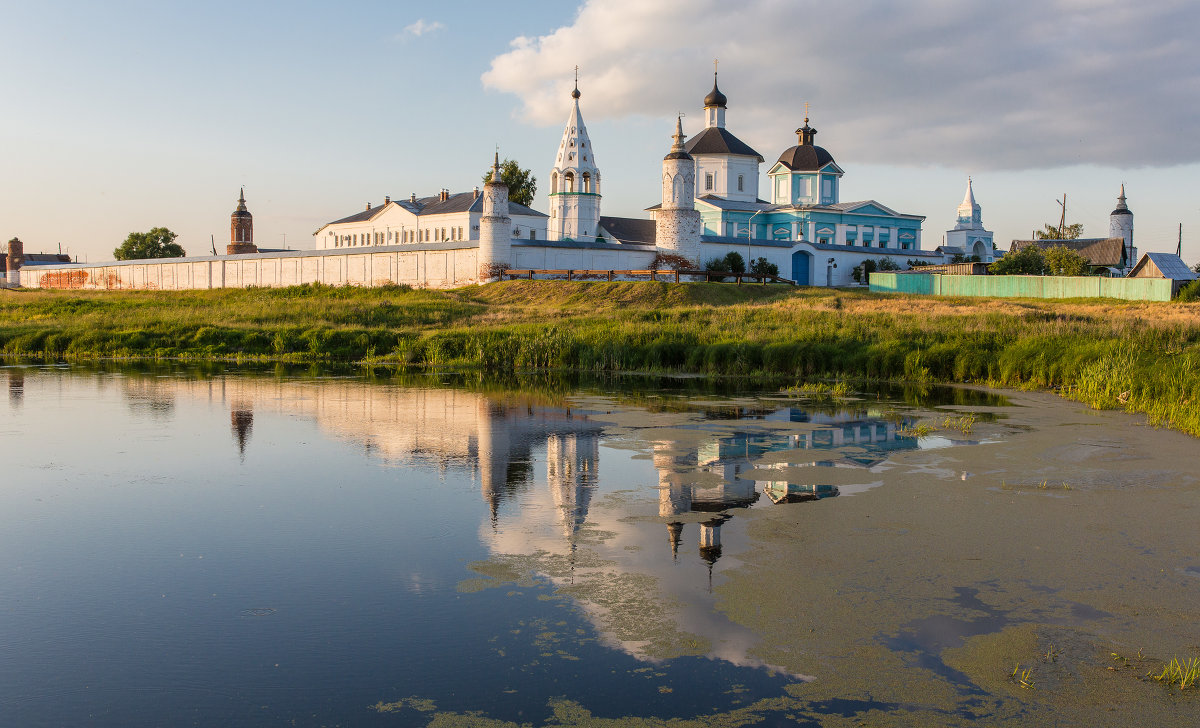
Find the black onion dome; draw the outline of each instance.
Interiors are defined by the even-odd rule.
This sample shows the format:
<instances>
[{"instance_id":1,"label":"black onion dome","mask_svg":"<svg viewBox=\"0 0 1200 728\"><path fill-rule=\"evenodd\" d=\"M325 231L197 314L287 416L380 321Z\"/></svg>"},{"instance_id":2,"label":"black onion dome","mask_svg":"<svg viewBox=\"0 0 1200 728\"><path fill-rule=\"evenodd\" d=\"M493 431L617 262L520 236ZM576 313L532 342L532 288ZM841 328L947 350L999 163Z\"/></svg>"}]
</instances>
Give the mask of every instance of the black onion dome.
<instances>
[{"instance_id":1,"label":"black onion dome","mask_svg":"<svg viewBox=\"0 0 1200 728\"><path fill-rule=\"evenodd\" d=\"M809 144L794 146L784 151L777 161L793 171L815 171L819 170L828 164L834 162L832 155L823 148Z\"/></svg>"},{"instance_id":2,"label":"black onion dome","mask_svg":"<svg viewBox=\"0 0 1200 728\"><path fill-rule=\"evenodd\" d=\"M1117 208L1112 211L1109 215L1132 215L1133 213L1127 208Z\"/></svg>"},{"instance_id":3,"label":"black onion dome","mask_svg":"<svg viewBox=\"0 0 1200 728\"><path fill-rule=\"evenodd\" d=\"M712 91L704 98L704 108L715 106L721 108L726 108L727 102L727 97L718 89L716 75L714 72L714 85Z\"/></svg>"}]
</instances>

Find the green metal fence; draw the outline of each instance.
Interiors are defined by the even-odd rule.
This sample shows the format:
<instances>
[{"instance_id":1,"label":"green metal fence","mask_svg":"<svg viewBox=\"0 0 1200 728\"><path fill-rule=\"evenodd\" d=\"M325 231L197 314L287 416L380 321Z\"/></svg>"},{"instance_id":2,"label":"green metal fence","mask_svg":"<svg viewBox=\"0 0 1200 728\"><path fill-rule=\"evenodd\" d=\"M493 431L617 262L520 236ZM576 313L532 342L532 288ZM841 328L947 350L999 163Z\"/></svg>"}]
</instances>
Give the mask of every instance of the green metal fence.
<instances>
[{"instance_id":1,"label":"green metal fence","mask_svg":"<svg viewBox=\"0 0 1200 728\"><path fill-rule=\"evenodd\" d=\"M979 276L875 272L870 274L869 287L872 292L894 292L927 295L1044 298L1089 298L1104 297L1130 300L1169 301L1172 296L1172 281L1163 279L1139 278L1072 277L1044 276Z\"/></svg>"}]
</instances>

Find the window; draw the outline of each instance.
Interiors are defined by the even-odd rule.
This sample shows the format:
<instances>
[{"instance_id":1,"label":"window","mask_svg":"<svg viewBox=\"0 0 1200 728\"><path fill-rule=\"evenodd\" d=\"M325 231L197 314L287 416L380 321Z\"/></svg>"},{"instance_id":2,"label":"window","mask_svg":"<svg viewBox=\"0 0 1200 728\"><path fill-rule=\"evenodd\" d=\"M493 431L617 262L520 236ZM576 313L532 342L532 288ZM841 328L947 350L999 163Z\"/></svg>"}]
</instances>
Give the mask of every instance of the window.
<instances>
[{"instance_id":1,"label":"window","mask_svg":"<svg viewBox=\"0 0 1200 728\"><path fill-rule=\"evenodd\" d=\"M559 192L558 185L558 176L557 172L553 172L551 182L551 192L554 193Z\"/></svg>"},{"instance_id":2,"label":"window","mask_svg":"<svg viewBox=\"0 0 1200 728\"><path fill-rule=\"evenodd\" d=\"M574 182L575 182L574 174L568 171L564 176L565 191L572 194L575 190Z\"/></svg>"},{"instance_id":3,"label":"window","mask_svg":"<svg viewBox=\"0 0 1200 728\"><path fill-rule=\"evenodd\" d=\"M705 178L705 190L713 190L713 175L710 173L706 173Z\"/></svg>"},{"instance_id":4,"label":"window","mask_svg":"<svg viewBox=\"0 0 1200 728\"><path fill-rule=\"evenodd\" d=\"M535 232L532 228L529 232L529 240L534 240L536 239Z\"/></svg>"},{"instance_id":5,"label":"window","mask_svg":"<svg viewBox=\"0 0 1200 728\"><path fill-rule=\"evenodd\" d=\"M591 193L591 178L590 173L584 172L582 176L583 187L582 191L586 193Z\"/></svg>"},{"instance_id":6,"label":"window","mask_svg":"<svg viewBox=\"0 0 1200 728\"><path fill-rule=\"evenodd\" d=\"M744 191L744 175L738 175L737 182L737 188L739 192Z\"/></svg>"},{"instance_id":7,"label":"window","mask_svg":"<svg viewBox=\"0 0 1200 728\"><path fill-rule=\"evenodd\" d=\"M465 239L463 233L463 227L459 225L458 230L458 238L459 240L463 240Z\"/></svg>"},{"instance_id":8,"label":"window","mask_svg":"<svg viewBox=\"0 0 1200 728\"><path fill-rule=\"evenodd\" d=\"M833 180L828 178L822 179L822 197L825 199L832 198L833 194Z\"/></svg>"},{"instance_id":9,"label":"window","mask_svg":"<svg viewBox=\"0 0 1200 728\"><path fill-rule=\"evenodd\" d=\"M439 238L443 241L447 240L447 233L446 228L441 228L441 238Z\"/></svg>"}]
</instances>

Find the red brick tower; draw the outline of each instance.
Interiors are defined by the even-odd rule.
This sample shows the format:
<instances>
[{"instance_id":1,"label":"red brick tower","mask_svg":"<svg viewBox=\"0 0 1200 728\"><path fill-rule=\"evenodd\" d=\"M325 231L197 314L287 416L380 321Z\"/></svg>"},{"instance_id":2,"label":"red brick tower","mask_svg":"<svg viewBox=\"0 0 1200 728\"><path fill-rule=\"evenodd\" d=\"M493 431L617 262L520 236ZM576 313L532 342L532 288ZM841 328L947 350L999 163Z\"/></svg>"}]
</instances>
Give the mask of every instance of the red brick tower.
<instances>
[{"instance_id":1,"label":"red brick tower","mask_svg":"<svg viewBox=\"0 0 1200 728\"><path fill-rule=\"evenodd\" d=\"M258 249L253 242L253 219L246 206L244 196L244 187L240 195L237 208L231 215L231 239L226 251L228 255L251 253L257 253Z\"/></svg>"}]
</instances>

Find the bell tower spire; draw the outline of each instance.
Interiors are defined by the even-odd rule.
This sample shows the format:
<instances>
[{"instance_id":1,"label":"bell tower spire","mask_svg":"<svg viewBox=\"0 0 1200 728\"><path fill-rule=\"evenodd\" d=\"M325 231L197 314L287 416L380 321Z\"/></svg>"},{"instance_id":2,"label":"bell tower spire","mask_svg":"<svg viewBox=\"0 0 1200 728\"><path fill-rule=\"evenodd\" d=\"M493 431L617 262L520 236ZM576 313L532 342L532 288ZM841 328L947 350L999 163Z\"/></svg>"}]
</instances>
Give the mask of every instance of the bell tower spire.
<instances>
[{"instance_id":1,"label":"bell tower spire","mask_svg":"<svg viewBox=\"0 0 1200 728\"><path fill-rule=\"evenodd\" d=\"M557 153L556 163L551 172L549 198L550 216L548 238L552 240L593 240L599 233L600 201L600 175L593 150L580 109L580 93L578 81L578 68L576 66L571 108Z\"/></svg>"}]
</instances>

